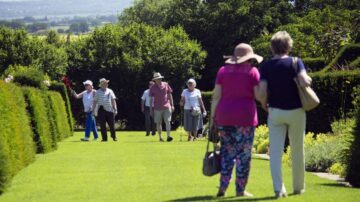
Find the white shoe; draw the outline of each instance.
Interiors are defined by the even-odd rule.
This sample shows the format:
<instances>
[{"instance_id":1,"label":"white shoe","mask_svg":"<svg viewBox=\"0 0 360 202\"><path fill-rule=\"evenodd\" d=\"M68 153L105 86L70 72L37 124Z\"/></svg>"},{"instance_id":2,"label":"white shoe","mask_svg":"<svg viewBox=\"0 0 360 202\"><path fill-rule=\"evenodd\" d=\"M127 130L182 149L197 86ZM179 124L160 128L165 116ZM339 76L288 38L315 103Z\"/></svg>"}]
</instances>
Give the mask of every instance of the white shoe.
<instances>
[{"instance_id":1,"label":"white shoe","mask_svg":"<svg viewBox=\"0 0 360 202\"><path fill-rule=\"evenodd\" d=\"M84 138L79 139L82 141L89 141L89 138L86 137Z\"/></svg>"}]
</instances>

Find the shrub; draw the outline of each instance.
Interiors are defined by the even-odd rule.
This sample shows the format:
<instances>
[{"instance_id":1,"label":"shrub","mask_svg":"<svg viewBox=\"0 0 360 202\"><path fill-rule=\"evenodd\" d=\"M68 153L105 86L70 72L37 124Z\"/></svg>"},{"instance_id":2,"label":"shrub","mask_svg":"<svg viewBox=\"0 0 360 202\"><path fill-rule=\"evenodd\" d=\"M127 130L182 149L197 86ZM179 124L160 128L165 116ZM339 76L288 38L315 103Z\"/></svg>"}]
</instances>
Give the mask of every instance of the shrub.
<instances>
[{"instance_id":1,"label":"shrub","mask_svg":"<svg viewBox=\"0 0 360 202\"><path fill-rule=\"evenodd\" d=\"M42 71L33 66L15 66L10 68L5 72L8 74L12 74L14 77L14 82L19 84L23 86L28 86L37 88L45 90L47 87L44 82L46 78Z\"/></svg>"},{"instance_id":2,"label":"shrub","mask_svg":"<svg viewBox=\"0 0 360 202\"><path fill-rule=\"evenodd\" d=\"M48 92L49 99L50 103L51 112L49 114L53 116L54 121L56 130L57 131L56 140L58 141L70 136L71 134L70 126L69 126L67 113L66 111L65 104L60 94L56 92Z\"/></svg>"},{"instance_id":3,"label":"shrub","mask_svg":"<svg viewBox=\"0 0 360 202\"><path fill-rule=\"evenodd\" d=\"M356 187L360 187L360 172L359 174L360 166L360 160L359 162L360 156L360 111L359 109L357 110L356 123L353 133L352 132L353 139L351 143L348 161L347 168L346 180L349 181L352 186Z\"/></svg>"},{"instance_id":4,"label":"shrub","mask_svg":"<svg viewBox=\"0 0 360 202\"><path fill-rule=\"evenodd\" d=\"M352 69L357 69L355 68L359 69L360 67L360 56L358 57L353 61L349 64L349 67Z\"/></svg>"},{"instance_id":5,"label":"shrub","mask_svg":"<svg viewBox=\"0 0 360 202\"><path fill-rule=\"evenodd\" d=\"M329 172L333 174L340 175L342 177L344 177L346 172L346 168L343 164L339 163L335 163L330 167Z\"/></svg>"},{"instance_id":6,"label":"shrub","mask_svg":"<svg viewBox=\"0 0 360 202\"><path fill-rule=\"evenodd\" d=\"M265 125L261 125L257 127L255 133L253 145L254 148L256 153L265 153L267 152L267 148L269 144L269 130L267 126Z\"/></svg>"},{"instance_id":7,"label":"shrub","mask_svg":"<svg viewBox=\"0 0 360 202\"><path fill-rule=\"evenodd\" d=\"M341 48L341 49L333 60L322 70L323 72L328 71L335 68L336 69L338 68L336 67L349 66L350 63L355 60L359 57L360 53L360 44L350 44Z\"/></svg>"},{"instance_id":8,"label":"shrub","mask_svg":"<svg viewBox=\"0 0 360 202\"><path fill-rule=\"evenodd\" d=\"M21 89L12 84L6 84L0 80L0 124L2 128L0 131L0 194L3 192L10 179L20 170L34 160L35 154L35 147L32 138L33 134L30 125L29 119L27 114L25 101Z\"/></svg>"},{"instance_id":9,"label":"shrub","mask_svg":"<svg viewBox=\"0 0 360 202\"><path fill-rule=\"evenodd\" d=\"M51 86L48 88L51 90L59 92L61 94L62 98L65 102L66 111L67 115L68 124L69 124L71 131L74 131L74 119L72 113L71 107L71 103L69 97L68 91L64 84L59 82L52 82Z\"/></svg>"},{"instance_id":10,"label":"shrub","mask_svg":"<svg viewBox=\"0 0 360 202\"><path fill-rule=\"evenodd\" d=\"M315 91L319 97L321 102L319 106L315 109L307 113L307 130L317 133L326 132L331 132L331 122L347 117L348 117L356 106L351 102L354 91L354 87L360 85L360 72L358 69L353 71L345 71L329 72L327 73L321 72L310 74L312 76L313 80L312 86Z\"/></svg>"},{"instance_id":11,"label":"shrub","mask_svg":"<svg viewBox=\"0 0 360 202\"><path fill-rule=\"evenodd\" d=\"M308 72L314 72L322 70L325 66L326 65L325 63L325 59L323 58L304 58L302 59Z\"/></svg>"},{"instance_id":12,"label":"shrub","mask_svg":"<svg viewBox=\"0 0 360 202\"><path fill-rule=\"evenodd\" d=\"M45 92L37 89L28 87L24 87L23 90L26 100L28 104L28 110L31 117L31 123L34 130L34 141L37 147L37 153L45 153L53 150L55 143L52 137L53 132L50 124L48 115L49 111L47 107L48 101Z\"/></svg>"}]
</instances>

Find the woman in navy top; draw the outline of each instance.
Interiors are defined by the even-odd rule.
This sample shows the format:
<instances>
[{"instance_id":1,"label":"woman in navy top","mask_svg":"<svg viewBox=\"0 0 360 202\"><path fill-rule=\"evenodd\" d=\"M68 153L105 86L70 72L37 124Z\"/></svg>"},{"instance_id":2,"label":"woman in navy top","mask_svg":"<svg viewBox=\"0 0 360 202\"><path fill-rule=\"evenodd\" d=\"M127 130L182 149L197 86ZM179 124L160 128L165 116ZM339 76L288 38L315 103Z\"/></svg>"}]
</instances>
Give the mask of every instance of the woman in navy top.
<instances>
[{"instance_id":1,"label":"woman in navy top","mask_svg":"<svg viewBox=\"0 0 360 202\"><path fill-rule=\"evenodd\" d=\"M260 68L260 83L257 93L263 108L269 112L268 121L270 145L270 165L274 191L277 198L288 196L283 182L281 168L283 151L286 134L288 134L290 142L292 163L293 184L294 194L299 194L303 193L305 189L304 180L305 167L304 154L304 142L306 119L306 115L300 100L297 87L294 78L297 77L301 86L310 85L311 79L307 76L305 68L301 58L297 62L297 70L292 66L293 58L288 55L292 47L293 42L289 34L285 31L281 31L274 34L271 40L271 49L274 56L269 60L264 62Z\"/></svg>"}]
</instances>

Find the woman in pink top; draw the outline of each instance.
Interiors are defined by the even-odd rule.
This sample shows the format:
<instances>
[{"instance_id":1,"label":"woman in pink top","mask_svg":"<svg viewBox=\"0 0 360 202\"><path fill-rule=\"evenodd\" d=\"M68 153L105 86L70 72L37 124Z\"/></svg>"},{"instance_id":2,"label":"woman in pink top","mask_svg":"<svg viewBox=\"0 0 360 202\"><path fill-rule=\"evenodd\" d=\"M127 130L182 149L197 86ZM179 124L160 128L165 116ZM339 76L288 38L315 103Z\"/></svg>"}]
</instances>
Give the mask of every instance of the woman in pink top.
<instances>
[{"instance_id":1,"label":"woman in pink top","mask_svg":"<svg viewBox=\"0 0 360 202\"><path fill-rule=\"evenodd\" d=\"M224 196L230 180L235 162L236 164L236 196L253 196L245 191L250 169L251 156L255 127L258 123L255 99L255 91L260 79L259 71L251 65L251 60L254 59L260 63L263 59L261 56L254 54L253 50L250 45L242 43L235 47L233 56L225 62L226 64L218 70L216 80L216 84L214 89L212 101L211 116L220 131L220 139L221 145L220 149L221 163L220 187L217 196L219 197Z\"/></svg>"}]
</instances>

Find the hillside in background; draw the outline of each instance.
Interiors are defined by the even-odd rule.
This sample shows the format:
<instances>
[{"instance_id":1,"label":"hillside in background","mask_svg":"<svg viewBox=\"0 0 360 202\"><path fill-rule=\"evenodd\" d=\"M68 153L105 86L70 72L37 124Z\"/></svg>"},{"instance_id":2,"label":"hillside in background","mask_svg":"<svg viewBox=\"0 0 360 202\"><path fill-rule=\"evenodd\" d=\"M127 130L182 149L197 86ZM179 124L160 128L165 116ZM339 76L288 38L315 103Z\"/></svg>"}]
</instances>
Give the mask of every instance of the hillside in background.
<instances>
[{"instance_id":1,"label":"hillside in background","mask_svg":"<svg viewBox=\"0 0 360 202\"><path fill-rule=\"evenodd\" d=\"M116 14L120 13L123 9L132 5L132 0L5 0L0 0L0 19L22 18L26 16L44 17L45 16L63 16L86 15L107 15Z\"/></svg>"}]
</instances>

